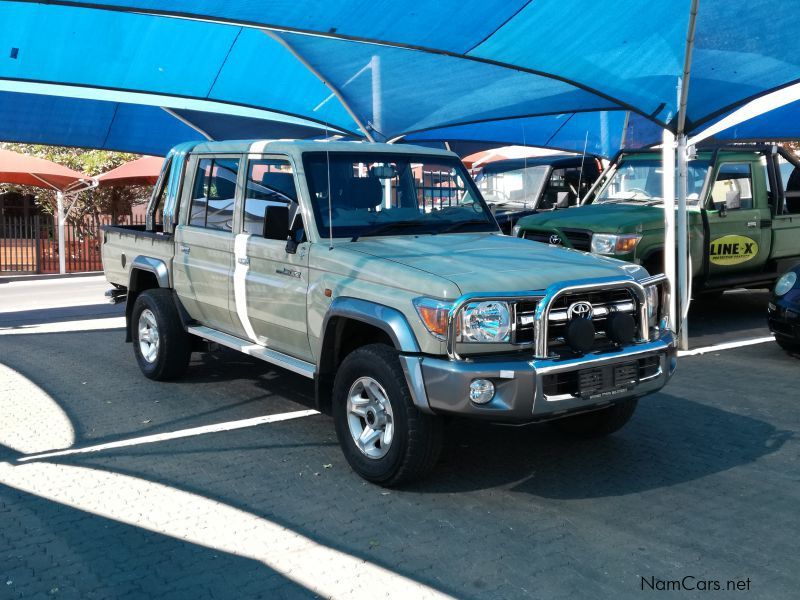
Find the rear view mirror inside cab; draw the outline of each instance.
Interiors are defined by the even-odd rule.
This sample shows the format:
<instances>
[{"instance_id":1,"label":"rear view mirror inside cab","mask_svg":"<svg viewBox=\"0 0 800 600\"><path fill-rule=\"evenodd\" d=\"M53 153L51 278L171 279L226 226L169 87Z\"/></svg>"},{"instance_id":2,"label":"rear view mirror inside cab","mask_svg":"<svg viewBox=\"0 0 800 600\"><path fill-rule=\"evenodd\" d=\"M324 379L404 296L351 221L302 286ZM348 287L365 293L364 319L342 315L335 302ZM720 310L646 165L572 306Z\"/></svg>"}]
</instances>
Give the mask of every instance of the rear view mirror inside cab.
<instances>
[{"instance_id":1,"label":"rear view mirror inside cab","mask_svg":"<svg viewBox=\"0 0 800 600\"><path fill-rule=\"evenodd\" d=\"M735 189L726 192L725 205L728 210L735 210L740 208L741 204L741 194L739 190Z\"/></svg>"},{"instance_id":2,"label":"rear view mirror inside cab","mask_svg":"<svg viewBox=\"0 0 800 600\"><path fill-rule=\"evenodd\" d=\"M395 178L397 175L397 171L394 165L390 164L378 164L370 167L370 174L374 177L382 180Z\"/></svg>"}]
</instances>

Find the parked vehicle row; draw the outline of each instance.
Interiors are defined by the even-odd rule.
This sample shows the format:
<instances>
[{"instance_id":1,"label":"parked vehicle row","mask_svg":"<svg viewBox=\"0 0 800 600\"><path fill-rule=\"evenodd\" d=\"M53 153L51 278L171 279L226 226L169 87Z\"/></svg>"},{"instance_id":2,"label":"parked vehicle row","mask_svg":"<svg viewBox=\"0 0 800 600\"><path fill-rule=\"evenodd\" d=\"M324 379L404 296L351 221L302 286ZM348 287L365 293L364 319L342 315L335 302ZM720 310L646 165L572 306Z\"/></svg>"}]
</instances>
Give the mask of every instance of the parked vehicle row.
<instances>
[{"instance_id":1,"label":"parked vehicle row","mask_svg":"<svg viewBox=\"0 0 800 600\"><path fill-rule=\"evenodd\" d=\"M352 468L367 480L392 486L424 475L435 463L442 440L442 416L451 415L519 423L551 419L565 431L585 436L610 434L628 422L640 397L663 388L675 370L675 348L667 313L669 288L663 276L651 276L641 266L503 235L477 188L456 154L410 146L340 142L255 141L191 143L176 147L168 157L147 209L147 226L105 227L102 258L112 300L126 300L127 336L143 374L160 381L184 374L191 354L221 344L315 380L317 408L332 414L341 447Z\"/></svg>"}]
</instances>

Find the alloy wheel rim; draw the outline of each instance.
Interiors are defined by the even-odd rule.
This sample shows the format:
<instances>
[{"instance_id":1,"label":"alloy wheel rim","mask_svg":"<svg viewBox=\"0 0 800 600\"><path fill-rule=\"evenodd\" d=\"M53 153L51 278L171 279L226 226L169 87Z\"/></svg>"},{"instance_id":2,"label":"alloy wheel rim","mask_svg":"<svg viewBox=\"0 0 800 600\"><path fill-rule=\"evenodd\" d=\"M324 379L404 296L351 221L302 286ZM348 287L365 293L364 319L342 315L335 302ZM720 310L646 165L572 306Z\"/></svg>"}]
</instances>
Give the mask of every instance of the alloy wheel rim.
<instances>
[{"instance_id":1,"label":"alloy wheel rim","mask_svg":"<svg viewBox=\"0 0 800 600\"><path fill-rule=\"evenodd\" d=\"M156 360L158 353L160 342L159 332L157 322L154 314L150 309L146 309L139 315L138 326L138 339L140 352L145 361L151 364Z\"/></svg>"},{"instance_id":2,"label":"alloy wheel rim","mask_svg":"<svg viewBox=\"0 0 800 600\"><path fill-rule=\"evenodd\" d=\"M371 377L361 377L354 382L348 394L347 405L347 416L350 434L356 446L362 454L372 459L379 459L385 456L389 450L394 437L394 424L392 408L388 395L382 385Z\"/></svg>"}]
</instances>

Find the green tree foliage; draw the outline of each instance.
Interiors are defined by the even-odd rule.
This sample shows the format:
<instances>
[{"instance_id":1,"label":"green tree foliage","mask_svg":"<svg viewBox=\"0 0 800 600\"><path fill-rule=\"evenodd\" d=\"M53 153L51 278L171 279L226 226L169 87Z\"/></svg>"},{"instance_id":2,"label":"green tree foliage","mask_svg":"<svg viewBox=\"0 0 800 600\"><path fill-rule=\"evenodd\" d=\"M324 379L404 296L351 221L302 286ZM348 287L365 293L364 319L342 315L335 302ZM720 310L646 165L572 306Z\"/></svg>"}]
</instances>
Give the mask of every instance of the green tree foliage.
<instances>
[{"instance_id":1,"label":"green tree foliage","mask_svg":"<svg viewBox=\"0 0 800 600\"><path fill-rule=\"evenodd\" d=\"M132 207L146 201L152 189L148 186L111 187L97 188L80 193L67 219L79 226L99 223L101 215L108 215L117 220L131 213ZM139 155L101 150L92 150L66 147L0 142L0 148L49 160L90 176L99 175L130 161L137 159ZM53 214L56 209L56 196L53 190L0 183L0 191L12 189L35 197L36 204L46 213Z\"/></svg>"}]
</instances>

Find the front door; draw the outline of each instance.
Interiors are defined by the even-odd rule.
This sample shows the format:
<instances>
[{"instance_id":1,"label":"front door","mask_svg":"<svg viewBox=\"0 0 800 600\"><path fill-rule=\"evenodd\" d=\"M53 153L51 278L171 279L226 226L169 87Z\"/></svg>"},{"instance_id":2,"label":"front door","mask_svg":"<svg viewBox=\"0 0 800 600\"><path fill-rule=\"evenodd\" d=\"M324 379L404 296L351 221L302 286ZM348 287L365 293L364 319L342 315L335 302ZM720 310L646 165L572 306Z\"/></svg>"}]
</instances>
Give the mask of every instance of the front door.
<instances>
[{"instance_id":1,"label":"front door","mask_svg":"<svg viewBox=\"0 0 800 600\"><path fill-rule=\"evenodd\" d=\"M771 243L770 234L771 213L765 198L756 198L754 192L752 162L725 162L720 165L713 184L707 208L709 227L708 251L710 280L762 271L769 256Z\"/></svg>"},{"instance_id":2,"label":"front door","mask_svg":"<svg viewBox=\"0 0 800 600\"><path fill-rule=\"evenodd\" d=\"M237 175L239 167L239 157L200 157L194 164L193 190L187 216L175 232L176 251L173 266L175 285L179 298L191 317L205 325L221 331L232 333L235 329L229 299L229 287L233 264L233 252L234 248L233 225Z\"/></svg>"},{"instance_id":3,"label":"front door","mask_svg":"<svg viewBox=\"0 0 800 600\"><path fill-rule=\"evenodd\" d=\"M296 229L301 228L301 217L298 213L297 192L291 163L284 157L251 157L247 165L245 193L240 231L235 240L234 297L241 335L259 344L304 360L312 360L307 330L308 244L303 240L293 253L287 252L287 235L291 219L298 219ZM271 223L265 228L265 218L276 218L266 215L268 206L289 207L289 220L283 212L280 223Z\"/></svg>"}]
</instances>

